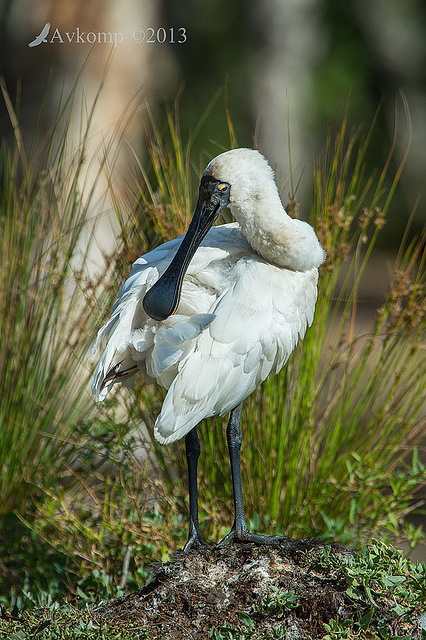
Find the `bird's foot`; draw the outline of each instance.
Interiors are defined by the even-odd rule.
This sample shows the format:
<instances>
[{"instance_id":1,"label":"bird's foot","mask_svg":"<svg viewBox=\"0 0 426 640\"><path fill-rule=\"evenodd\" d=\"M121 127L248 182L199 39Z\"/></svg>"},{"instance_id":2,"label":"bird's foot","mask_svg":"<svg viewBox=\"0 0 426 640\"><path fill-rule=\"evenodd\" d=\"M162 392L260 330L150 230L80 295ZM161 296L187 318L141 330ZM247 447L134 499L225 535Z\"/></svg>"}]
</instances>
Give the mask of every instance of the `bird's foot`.
<instances>
[{"instance_id":1,"label":"bird's foot","mask_svg":"<svg viewBox=\"0 0 426 640\"><path fill-rule=\"evenodd\" d=\"M190 535L183 549L183 553L187 553L191 550L195 549L199 549L207 547L208 545L202 541L201 536L195 533L191 535Z\"/></svg>"},{"instance_id":2,"label":"bird's foot","mask_svg":"<svg viewBox=\"0 0 426 640\"><path fill-rule=\"evenodd\" d=\"M289 540L286 537L277 535L267 536L269 535L256 534L252 533L246 528L239 530L233 527L229 533L216 545L219 548L231 543L252 543L260 545L278 546L282 543Z\"/></svg>"}]
</instances>

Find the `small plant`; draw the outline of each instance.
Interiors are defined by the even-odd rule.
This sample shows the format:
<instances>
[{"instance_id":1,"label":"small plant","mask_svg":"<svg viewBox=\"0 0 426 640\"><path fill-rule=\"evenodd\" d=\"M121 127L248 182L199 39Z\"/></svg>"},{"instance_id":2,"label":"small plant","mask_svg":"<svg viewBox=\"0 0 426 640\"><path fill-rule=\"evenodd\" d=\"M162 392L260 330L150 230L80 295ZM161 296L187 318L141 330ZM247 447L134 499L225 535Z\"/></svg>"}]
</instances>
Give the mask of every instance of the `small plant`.
<instances>
[{"instance_id":1,"label":"small plant","mask_svg":"<svg viewBox=\"0 0 426 640\"><path fill-rule=\"evenodd\" d=\"M352 640L355 638L363 638L358 633L354 633L353 631L351 622L347 620L343 621L332 620L328 623L325 623L324 626L326 633L323 637L323 640ZM379 640L379 636L373 635L367 636L373 640Z\"/></svg>"},{"instance_id":2,"label":"small plant","mask_svg":"<svg viewBox=\"0 0 426 640\"><path fill-rule=\"evenodd\" d=\"M263 615L270 615L275 616L279 619L283 617L286 610L297 606L298 597L293 590L287 591L274 586L271 586L268 594L263 598L258 607L258 611Z\"/></svg>"},{"instance_id":3,"label":"small plant","mask_svg":"<svg viewBox=\"0 0 426 640\"><path fill-rule=\"evenodd\" d=\"M363 632L376 633L379 638L389 638L397 636L397 630L403 632L405 628L418 628L420 634L420 618L426 611L426 565L419 563L415 564L403 556L403 552L376 540L370 545L366 546L362 553L354 553L352 558L348 559L332 552L329 546L316 555L312 562L310 553L306 554L305 561L311 569L321 572L333 579L342 578L346 581L346 594L349 599L363 605L364 613L358 620L354 619L344 621L332 620L325 626L330 638L347 637L364 637ZM391 633L389 625L393 626L395 633Z\"/></svg>"},{"instance_id":4,"label":"small plant","mask_svg":"<svg viewBox=\"0 0 426 640\"><path fill-rule=\"evenodd\" d=\"M236 629L226 625L212 628L209 635L210 640L248 640L255 637L256 633L256 623L247 614L240 614L242 626Z\"/></svg>"}]
</instances>

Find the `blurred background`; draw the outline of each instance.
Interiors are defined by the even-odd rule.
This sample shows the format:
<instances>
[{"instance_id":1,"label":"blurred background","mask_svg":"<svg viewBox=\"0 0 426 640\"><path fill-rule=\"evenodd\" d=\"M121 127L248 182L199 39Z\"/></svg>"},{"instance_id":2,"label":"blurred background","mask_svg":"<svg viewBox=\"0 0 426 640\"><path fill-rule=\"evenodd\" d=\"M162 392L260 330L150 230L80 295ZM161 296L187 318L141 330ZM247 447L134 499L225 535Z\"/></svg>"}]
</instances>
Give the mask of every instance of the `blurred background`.
<instances>
[{"instance_id":1,"label":"blurred background","mask_svg":"<svg viewBox=\"0 0 426 640\"><path fill-rule=\"evenodd\" d=\"M300 201L302 215L309 210L313 159L321 152L328 129L339 126L346 111L350 125L367 131L377 113L374 144L368 160L375 166L382 166L392 144L397 145L396 163L409 142L409 152L397 197L382 241L396 248L411 210L416 206L415 227L425 220L425 200L416 203L423 191L426 168L426 8L423 0L378 0L373 3L366 0L253 0L249 2L217 0L174 2L167 0L91 0L71 2L67 0L0 0L0 67L13 101L19 95L21 118L30 137L44 99L46 121L54 112L63 90L71 88L85 63L81 88L89 105L98 89L107 65L109 69L97 111L98 129L105 136L117 123L137 92L146 97L154 112L179 98L180 119L183 133L194 128L209 108L202 132L196 143L209 159L219 148L229 148L229 135L224 108L229 110L238 146L258 146L275 166L284 197L289 193ZM146 112L141 109L126 132L133 146L143 153ZM46 23L51 23L45 42L29 47ZM3 106L0 119L2 135L10 131L7 114ZM121 148L123 172L126 168L125 148Z\"/></svg>"}]
</instances>

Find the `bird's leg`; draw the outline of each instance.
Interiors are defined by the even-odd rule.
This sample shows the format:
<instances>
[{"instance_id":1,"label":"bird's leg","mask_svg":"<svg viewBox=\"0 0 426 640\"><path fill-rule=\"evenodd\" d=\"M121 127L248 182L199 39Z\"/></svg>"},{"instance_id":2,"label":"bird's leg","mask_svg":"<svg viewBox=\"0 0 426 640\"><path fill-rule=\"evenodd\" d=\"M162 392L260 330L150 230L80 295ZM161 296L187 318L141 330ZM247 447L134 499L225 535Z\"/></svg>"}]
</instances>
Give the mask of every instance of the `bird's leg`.
<instances>
[{"instance_id":1,"label":"bird's leg","mask_svg":"<svg viewBox=\"0 0 426 640\"><path fill-rule=\"evenodd\" d=\"M242 403L235 408L231 412L227 428L227 439L230 461L233 487L235 520L231 532L219 544L228 542L228 538L240 537L249 531L246 521L243 502L240 459L240 452L242 441L241 423Z\"/></svg>"},{"instance_id":2,"label":"bird's leg","mask_svg":"<svg viewBox=\"0 0 426 640\"><path fill-rule=\"evenodd\" d=\"M188 540L184 548L184 552L188 552L192 548L200 546L202 543L198 519L198 503L197 472L198 460L200 453L200 444L197 432L197 427L194 427L187 435L185 439L187 465L188 469L189 491L189 503L190 519Z\"/></svg>"},{"instance_id":3,"label":"bird's leg","mask_svg":"<svg viewBox=\"0 0 426 640\"><path fill-rule=\"evenodd\" d=\"M242 403L231 411L230 417L227 428L227 438L230 461L233 486L234 500L235 518L233 526L229 534L218 543L218 546L222 546L232 541L247 542L253 542L259 544L268 544L277 545L283 538L279 536L270 536L254 534L249 531L245 516L243 501L242 488L240 458L240 451L242 442L241 421Z\"/></svg>"}]
</instances>

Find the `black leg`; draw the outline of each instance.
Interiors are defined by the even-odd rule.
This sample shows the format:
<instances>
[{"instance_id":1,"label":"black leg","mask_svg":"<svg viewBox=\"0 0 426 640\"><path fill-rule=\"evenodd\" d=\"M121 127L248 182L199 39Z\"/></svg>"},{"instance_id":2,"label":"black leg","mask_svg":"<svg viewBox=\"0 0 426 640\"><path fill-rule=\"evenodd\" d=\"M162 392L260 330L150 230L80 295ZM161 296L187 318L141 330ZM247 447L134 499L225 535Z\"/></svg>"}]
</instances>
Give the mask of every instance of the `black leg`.
<instances>
[{"instance_id":1,"label":"black leg","mask_svg":"<svg viewBox=\"0 0 426 640\"><path fill-rule=\"evenodd\" d=\"M240 457L240 451L242 442L241 421L242 403L231 411L227 429L227 438L230 461L233 486L234 500L235 518L233 526L229 534L219 542L218 546L222 546L233 540L243 542L253 542L259 544L268 544L277 545L284 539L279 536L269 536L254 534L249 531L245 517L243 501L241 476Z\"/></svg>"},{"instance_id":2,"label":"black leg","mask_svg":"<svg viewBox=\"0 0 426 640\"><path fill-rule=\"evenodd\" d=\"M241 474L240 457L240 453L242 442L241 421L242 403L231 411L227 429L227 438L231 469L234 499L234 508L235 518L233 528L237 537L241 537L249 530L246 522L243 502Z\"/></svg>"},{"instance_id":3,"label":"black leg","mask_svg":"<svg viewBox=\"0 0 426 640\"><path fill-rule=\"evenodd\" d=\"M184 548L184 552L188 551L192 548L203 544L201 538L198 519L198 501L197 478L197 472L198 460L200 453L200 445L197 432L197 427L195 427L185 436L186 455L188 471L189 489L189 501L190 519L188 540Z\"/></svg>"}]
</instances>

